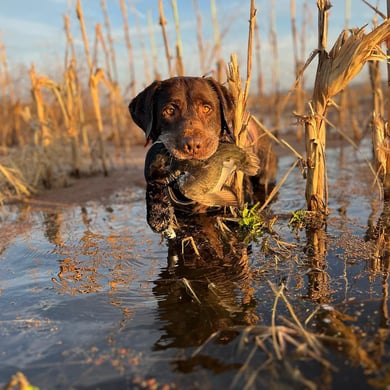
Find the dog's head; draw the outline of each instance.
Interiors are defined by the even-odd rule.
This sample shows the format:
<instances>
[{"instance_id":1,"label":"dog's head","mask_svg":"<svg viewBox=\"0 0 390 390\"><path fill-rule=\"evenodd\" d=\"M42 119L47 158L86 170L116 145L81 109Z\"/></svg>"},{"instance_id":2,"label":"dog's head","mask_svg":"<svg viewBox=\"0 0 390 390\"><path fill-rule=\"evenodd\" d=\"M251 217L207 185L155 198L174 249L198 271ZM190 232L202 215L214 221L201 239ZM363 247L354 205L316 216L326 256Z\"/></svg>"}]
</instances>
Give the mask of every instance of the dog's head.
<instances>
[{"instance_id":1,"label":"dog's head","mask_svg":"<svg viewBox=\"0 0 390 390\"><path fill-rule=\"evenodd\" d=\"M229 127L234 111L234 101L232 96L226 88L211 78L189 77L175 77L162 81L155 81L132 100L129 106L129 110L134 121L152 141L161 140L173 156L178 159L192 159L205 160L215 153L220 139L224 132L229 134Z\"/></svg>"}]
</instances>

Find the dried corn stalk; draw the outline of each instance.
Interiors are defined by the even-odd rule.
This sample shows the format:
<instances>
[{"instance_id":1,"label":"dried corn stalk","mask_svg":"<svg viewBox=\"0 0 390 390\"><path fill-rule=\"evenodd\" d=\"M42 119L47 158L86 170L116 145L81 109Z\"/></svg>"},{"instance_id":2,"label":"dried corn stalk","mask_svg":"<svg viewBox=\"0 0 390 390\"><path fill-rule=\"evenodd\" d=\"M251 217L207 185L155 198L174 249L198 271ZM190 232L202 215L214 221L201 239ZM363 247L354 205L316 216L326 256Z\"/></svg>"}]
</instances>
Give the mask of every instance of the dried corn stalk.
<instances>
[{"instance_id":1,"label":"dried corn stalk","mask_svg":"<svg viewBox=\"0 0 390 390\"><path fill-rule=\"evenodd\" d=\"M66 71L64 77L64 87L65 89L64 94L69 114L73 116L74 120L79 122L79 127L81 131L81 135L83 140L83 148L86 155L90 156L90 149L87 131L84 124L84 112L83 93L77 76L76 67L76 57L73 40L70 29L70 22L69 17L64 16L64 23L67 41L67 44L65 60L65 65ZM74 157L72 161L77 162L76 150L72 152ZM69 48L71 52L71 57L69 61L67 55ZM76 140L72 141L73 149L76 147L75 143L79 141ZM73 172L77 175L77 167ZM79 165L76 162L74 166ZM73 111L78 111L76 112L72 114Z\"/></svg>"},{"instance_id":2,"label":"dried corn stalk","mask_svg":"<svg viewBox=\"0 0 390 390\"><path fill-rule=\"evenodd\" d=\"M82 102L78 92L79 92L79 87L77 81L77 77L75 67L75 61L72 60L64 75L64 86L63 95L65 110L63 111L68 135L70 136L71 142L72 158L73 174L78 178L80 171L79 140L79 130L82 126L81 121L81 116Z\"/></svg>"},{"instance_id":3,"label":"dried corn stalk","mask_svg":"<svg viewBox=\"0 0 390 390\"><path fill-rule=\"evenodd\" d=\"M184 74L183 58L182 51L182 43L180 34L180 30L179 15L176 0L171 0L171 3L174 17L176 34L176 72L178 76L183 76Z\"/></svg>"},{"instance_id":4,"label":"dried corn stalk","mask_svg":"<svg viewBox=\"0 0 390 390\"><path fill-rule=\"evenodd\" d=\"M44 147L48 147L52 141L52 136L49 128L47 125L47 120L45 110L45 106L43 98L41 92L41 87L47 84L48 79L36 76L34 63L30 69L30 77L32 85L32 93L35 104L38 121L40 128L40 135L39 139L35 139L35 143Z\"/></svg>"},{"instance_id":5,"label":"dried corn stalk","mask_svg":"<svg viewBox=\"0 0 390 390\"><path fill-rule=\"evenodd\" d=\"M307 172L306 195L307 206L309 210L318 212L324 215L328 214L327 205L327 184L325 154L325 119L327 107L333 96L345 88L350 81L358 74L366 62L372 60L382 60L388 58L381 49L380 44L390 36L390 20L386 21L369 33L365 35L364 28L347 30L343 31L328 54L326 50L327 20L327 13L331 3L324 0L318 0L320 30L319 35L319 60L311 105L312 111L310 115L305 118L305 130L307 161Z\"/></svg>"},{"instance_id":6,"label":"dried corn stalk","mask_svg":"<svg viewBox=\"0 0 390 390\"><path fill-rule=\"evenodd\" d=\"M380 44L390 36L390 20L386 20L385 22L366 35L363 28L346 30L341 33L333 47L329 53L320 53L321 60L318 68L313 97L313 101L318 102L319 105L323 105L339 92L344 89L351 80L359 73L366 62L369 61L386 60L388 56L381 50Z\"/></svg>"},{"instance_id":7,"label":"dried corn stalk","mask_svg":"<svg viewBox=\"0 0 390 390\"><path fill-rule=\"evenodd\" d=\"M97 123L98 134L99 148L100 155L102 162L102 167L104 175L107 176L108 172L106 160L106 155L103 134L103 122L101 112L100 102L99 95L99 83L104 77L104 72L102 69L98 69L94 74L91 74L89 84L95 116Z\"/></svg>"},{"instance_id":8,"label":"dried corn stalk","mask_svg":"<svg viewBox=\"0 0 390 390\"><path fill-rule=\"evenodd\" d=\"M254 0L252 0L251 3L249 24L250 23L248 40L247 59L247 72L246 76L245 89L243 90L241 86L241 80L239 68L237 61L237 56L234 54L231 55L228 71L228 79L229 89L233 96L236 105L233 120L233 133L236 144L242 148L246 148L248 140L247 132L247 128L250 117L249 113L246 110L246 106L250 87L252 64L252 57L253 39L255 22L256 10L254 6ZM243 182L244 176L243 172L239 171L235 173L234 188L238 198L239 205L242 205L244 200L244 189Z\"/></svg>"},{"instance_id":9,"label":"dried corn stalk","mask_svg":"<svg viewBox=\"0 0 390 390\"><path fill-rule=\"evenodd\" d=\"M159 5L159 15L160 15L159 19L159 23L161 27L163 36L165 51L167 61L168 69L169 76L173 78L174 74L171 64L171 60L172 58L170 52L168 36L166 26L167 22L164 16L164 13L163 4L162 0L159 0L158 7Z\"/></svg>"},{"instance_id":10,"label":"dried corn stalk","mask_svg":"<svg viewBox=\"0 0 390 390\"><path fill-rule=\"evenodd\" d=\"M112 37L111 31L111 27L106 5L105 0L101 0L101 6L104 16L106 32L107 32L107 38L109 46L109 51L112 64L113 72L113 76L114 80L118 80L118 75L116 61L116 57L114 47L114 41Z\"/></svg>"},{"instance_id":11,"label":"dried corn stalk","mask_svg":"<svg viewBox=\"0 0 390 390\"><path fill-rule=\"evenodd\" d=\"M122 15L124 32L125 37L125 41L128 54L129 67L130 83L130 87L132 96L136 96L136 81L134 61L133 50L132 43L131 42L130 31L128 23L128 17L127 8L124 0L119 0Z\"/></svg>"},{"instance_id":12,"label":"dried corn stalk","mask_svg":"<svg viewBox=\"0 0 390 390\"><path fill-rule=\"evenodd\" d=\"M22 198L30 195L33 190L31 186L27 182L24 177L22 173L19 169L15 167L11 167L0 164L0 206L8 199L16 197L18 199L22 199Z\"/></svg>"},{"instance_id":13,"label":"dried corn stalk","mask_svg":"<svg viewBox=\"0 0 390 390\"><path fill-rule=\"evenodd\" d=\"M91 56L90 54L89 43L86 31L85 22L82 9L81 2L82 1L78 0L76 2L76 10L77 18L79 19L82 36L83 40L86 57L90 74L92 73L93 66Z\"/></svg>"}]
</instances>

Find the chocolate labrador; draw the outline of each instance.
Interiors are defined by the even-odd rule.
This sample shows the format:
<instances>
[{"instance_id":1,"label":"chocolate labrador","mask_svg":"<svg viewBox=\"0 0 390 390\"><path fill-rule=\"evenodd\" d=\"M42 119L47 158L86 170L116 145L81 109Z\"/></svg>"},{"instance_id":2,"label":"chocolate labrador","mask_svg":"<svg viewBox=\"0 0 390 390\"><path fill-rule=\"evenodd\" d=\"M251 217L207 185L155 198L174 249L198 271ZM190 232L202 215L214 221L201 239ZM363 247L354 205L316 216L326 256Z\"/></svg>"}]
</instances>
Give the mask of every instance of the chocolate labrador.
<instances>
[{"instance_id":1,"label":"chocolate labrador","mask_svg":"<svg viewBox=\"0 0 390 390\"><path fill-rule=\"evenodd\" d=\"M196 212L208 209L213 206L224 206L235 205L235 199L230 190L226 191L226 178L234 171L241 170L247 174L246 185L246 195L249 202L260 199L264 194L264 189L275 181L277 161L268 138L254 134L253 129L249 132L251 139L247 141L252 150L239 151L232 147L219 147L224 144L234 144L231 123L235 107L234 100L227 88L211 78L191 77L175 77L162 81L155 81L132 100L129 106L130 113L135 123L145 132L147 139L153 143L146 156L145 165L147 220L152 230L169 236L173 231L176 210ZM214 198L219 200L212 205ZM202 192L197 195L197 188ZM224 192L230 196L224 197ZM203 204L208 207L198 207ZM217 179L210 181L210 177ZM253 153L257 155L254 160Z\"/></svg>"}]
</instances>

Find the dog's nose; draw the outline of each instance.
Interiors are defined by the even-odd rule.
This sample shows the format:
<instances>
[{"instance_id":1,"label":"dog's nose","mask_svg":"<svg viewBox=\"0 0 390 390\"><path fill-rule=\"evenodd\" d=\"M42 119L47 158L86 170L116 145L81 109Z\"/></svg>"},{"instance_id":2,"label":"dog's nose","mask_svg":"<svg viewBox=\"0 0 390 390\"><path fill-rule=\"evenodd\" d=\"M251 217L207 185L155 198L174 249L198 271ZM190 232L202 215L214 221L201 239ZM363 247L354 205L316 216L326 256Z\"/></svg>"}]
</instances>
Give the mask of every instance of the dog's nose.
<instances>
[{"instance_id":1,"label":"dog's nose","mask_svg":"<svg viewBox=\"0 0 390 390\"><path fill-rule=\"evenodd\" d=\"M200 138L196 137L184 137L182 140L182 151L190 156L195 157L201 152L202 146L202 142Z\"/></svg>"}]
</instances>

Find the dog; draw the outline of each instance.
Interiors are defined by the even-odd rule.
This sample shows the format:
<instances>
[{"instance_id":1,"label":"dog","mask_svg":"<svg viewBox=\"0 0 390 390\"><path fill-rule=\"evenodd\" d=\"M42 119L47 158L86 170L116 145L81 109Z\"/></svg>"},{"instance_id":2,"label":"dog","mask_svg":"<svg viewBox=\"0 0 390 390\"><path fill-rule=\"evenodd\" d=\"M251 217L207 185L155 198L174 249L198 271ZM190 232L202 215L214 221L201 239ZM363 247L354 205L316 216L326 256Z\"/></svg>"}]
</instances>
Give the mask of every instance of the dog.
<instances>
[{"instance_id":1,"label":"dog","mask_svg":"<svg viewBox=\"0 0 390 390\"><path fill-rule=\"evenodd\" d=\"M234 144L234 138L231 128L235 107L234 98L227 88L212 78L192 77L174 77L161 81L155 81L138 94L129 104L129 111L133 120L145 133L147 140L153 143L146 156L144 173L147 185L146 189L147 221L152 230L169 236L173 233L173 226L176 212L186 210L195 213L207 211L214 206L218 208L231 204L207 204L202 206L201 202L186 197L180 183L191 183L191 193L194 193L194 180L183 180L184 169L179 168L184 165L198 166L204 170L215 168L215 164L230 165L230 173L241 168L232 156L225 155L228 149L223 148L224 155L218 155L221 144L227 143ZM252 149L246 153L255 153L258 159L259 171L249 171L255 175L246 175L245 182L246 201L261 200L275 181L277 167L277 160L268 137L262 137L252 124L247 145ZM241 169L245 172L250 162ZM217 188L222 192L223 183ZM253 157L247 160L253 162Z\"/></svg>"}]
</instances>

